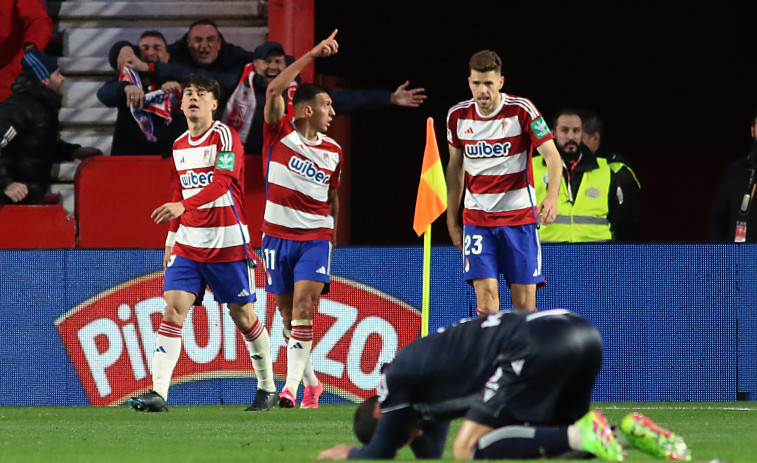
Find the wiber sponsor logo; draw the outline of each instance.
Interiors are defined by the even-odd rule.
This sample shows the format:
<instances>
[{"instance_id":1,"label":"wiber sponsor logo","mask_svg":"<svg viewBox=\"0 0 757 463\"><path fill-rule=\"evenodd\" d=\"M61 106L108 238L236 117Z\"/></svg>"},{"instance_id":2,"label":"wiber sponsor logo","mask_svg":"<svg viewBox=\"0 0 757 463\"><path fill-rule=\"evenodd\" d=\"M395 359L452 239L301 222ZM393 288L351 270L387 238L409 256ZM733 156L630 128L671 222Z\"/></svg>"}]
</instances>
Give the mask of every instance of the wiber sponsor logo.
<instances>
[{"instance_id":1,"label":"wiber sponsor logo","mask_svg":"<svg viewBox=\"0 0 757 463\"><path fill-rule=\"evenodd\" d=\"M190 170L180 175L180 181L181 185L185 188L192 188L203 187L209 185L212 181L214 176L213 172L195 172L192 170Z\"/></svg>"},{"instance_id":2,"label":"wiber sponsor logo","mask_svg":"<svg viewBox=\"0 0 757 463\"><path fill-rule=\"evenodd\" d=\"M318 169L312 161L294 156L292 156L289 161L288 166L290 170L302 176L321 184L326 184L330 180L331 175L323 171Z\"/></svg>"},{"instance_id":3,"label":"wiber sponsor logo","mask_svg":"<svg viewBox=\"0 0 757 463\"><path fill-rule=\"evenodd\" d=\"M92 405L119 405L130 397L151 388L151 362L164 305L162 294L162 272L156 272L118 285L93 297L70 310L56 321L58 331L79 378ZM313 365L327 391L355 401L373 394L379 380L381 364L391 360L397 350L417 338L420 328L420 315L417 310L375 289L332 275L331 291L319 303L314 328ZM224 306L218 304L209 291L201 307L194 307L183 325L183 349L172 379L174 383L225 377L254 377L244 342ZM286 342L282 333L282 320L271 297L267 299L263 289L257 289L256 313L266 325L271 336L272 356L277 379L282 380L286 377ZM258 288L264 288L263 271L256 273Z\"/></svg>"},{"instance_id":4,"label":"wiber sponsor logo","mask_svg":"<svg viewBox=\"0 0 757 463\"><path fill-rule=\"evenodd\" d=\"M508 155L511 144L510 142L498 143L490 143L483 141L476 142L478 143L465 145L465 155L470 158L500 157Z\"/></svg>"}]
</instances>

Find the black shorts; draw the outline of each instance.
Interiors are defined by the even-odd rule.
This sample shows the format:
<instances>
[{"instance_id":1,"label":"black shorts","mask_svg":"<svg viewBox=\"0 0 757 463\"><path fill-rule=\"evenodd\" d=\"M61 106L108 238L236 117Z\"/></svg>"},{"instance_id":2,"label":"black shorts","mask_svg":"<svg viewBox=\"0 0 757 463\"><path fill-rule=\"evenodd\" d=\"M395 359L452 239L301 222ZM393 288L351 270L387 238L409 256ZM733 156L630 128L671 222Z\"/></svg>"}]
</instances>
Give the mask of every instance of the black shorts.
<instances>
[{"instance_id":1,"label":"black shorts","mask_svg":"<svg viewBox=\"0 0 757 463\"><path fill-rule=\"evenodd\" d=\"M549 310L529 315L528 326L534 347L534 353L521 361L500 363L492 377L488 381L478 401L466 414L466 419L496 428L513 424L570 425L589 411L591 392L601 365L602 355L602 339L596 327L578 314L560 310Z\"/></svg>"}]
</instances>

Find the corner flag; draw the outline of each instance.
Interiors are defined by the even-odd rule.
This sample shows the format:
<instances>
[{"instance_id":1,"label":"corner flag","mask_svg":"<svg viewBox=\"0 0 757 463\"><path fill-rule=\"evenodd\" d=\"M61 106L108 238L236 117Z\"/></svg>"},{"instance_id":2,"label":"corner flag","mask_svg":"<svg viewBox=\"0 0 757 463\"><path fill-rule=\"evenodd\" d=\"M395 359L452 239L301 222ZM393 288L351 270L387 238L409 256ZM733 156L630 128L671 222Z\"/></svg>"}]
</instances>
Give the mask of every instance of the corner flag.
<instances>
[{"instance_id":1,"label":"corner flag","mask_svg":"<svg viewBox=\"0 0 757 463\"><path fill-rule=\"evenodd\" d=\"M426 143L414 214L413 228L417 235L421 236L430 226L447 208L447 195L445 179L433 125L433 118L427 118L427 127Z\"/></svg>"},{"instance_id":2,"label":"corner flag","mask_svg":"<svg viewBox=\"0 0 757 463\"><path fill-rule=\"evenodd\" d=\"M424 235L423 261L422 304L421 336L425 337L428 333L429 318L431 239L431 224L447 209L447 195L445 178L439 154L432 118L427 118L426 143L416 202L413 227L418 236Z\"/></svg>"}]
</instances>

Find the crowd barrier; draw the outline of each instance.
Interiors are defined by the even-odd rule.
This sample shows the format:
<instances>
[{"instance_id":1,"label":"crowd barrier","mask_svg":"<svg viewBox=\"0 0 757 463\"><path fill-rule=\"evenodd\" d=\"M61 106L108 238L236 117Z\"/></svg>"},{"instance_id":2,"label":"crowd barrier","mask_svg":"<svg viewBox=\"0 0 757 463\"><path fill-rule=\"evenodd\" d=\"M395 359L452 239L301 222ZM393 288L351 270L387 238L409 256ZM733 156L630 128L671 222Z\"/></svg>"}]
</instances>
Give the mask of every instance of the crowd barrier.
<instances>
[{"instance_id":1,"label":"crowd barrier","mask_svg":"<svg viewBox=\"0 0 757 463\"><path fill-rule=\"evenodd\" d=\"M544 245L543 256L547 285L537 292L539 309L562 307L581 313L599 328L605 343L604 360L592 399L600 401L728 401L757 398L757 245L610 245ZM75 249L67 250L0 250L0 375L0 405L117 405L150 387L150 366L155 335L161 315L162 251L155 249ZM422 248L335 248L331 290L319 303L315 326L313 364L326 389L325 402L356 401L374 392L381 364L391 359L396 351L419 336L422 287ZM201 308L195 308L184 325L183 349L169 399L172 404L242 403L251 401L255 385L245 347L226 311L208 293ZM431 253L430 332L475 314L475 297L470 287L461 281L462 258L454 247L437 247ZM256 311L270 331L275 374L280 388L285 375L285 350L280 317L263 289L263 271L257 269ZM508 299L507 287L501 283L503 301Z\"/></svg>"},{"instance_id":2,"label":"crowd barrier","mask_svg":"<svg viewBox=\"0 0 757 463\"><path fill-rule=\"evenodd\" d=\"M170 180L172 163L158 156L102 156L84 160L77 170L75 177L75 210L72 218L60 205L30 206L10 205L0 207L0 249L111 248L164 248L168 225L156 225L150 217L151 212L160 205L173 199ZM245 191L245 212L247 221L251 227L251 241L254 246L261 246L261 236L257 229L262 221L265 203L265 188L261 155L245 155L245 163L242 179Z\"/></svg>"},{"instance_id":3,"label":"crowd barrier","mask_svg":"<svg viewBox=\"0 0 757 463\"><path fill-rule=\"evenodd\" d=\"M74 219L70 217L61 205L35 205L31 206L11 205L2 205L0 209L0 248L44 248L48 249L63 248L74 248L76 243L76 227Z\"/></svg>"},{"instance_id":4,"label":"crowd barrier","mask_svg":"<svg viewBox=\"0 0 757 463\"><path fill-rule=\"evenodd\" d=\"M150 217L151 212L160 205L171 200L172 194L170 179L172 162L157 156L112 156L87 159L80 166L75 177L76 217L78 225L78 248L164 248L168 225L156 225ZM261 155L246 155L242 180L245 190L245 212L248 223L258 224L262 223L265 195ZM260 246L260 234L251 231L252 246Z\"/></svg>"}]
</instances>

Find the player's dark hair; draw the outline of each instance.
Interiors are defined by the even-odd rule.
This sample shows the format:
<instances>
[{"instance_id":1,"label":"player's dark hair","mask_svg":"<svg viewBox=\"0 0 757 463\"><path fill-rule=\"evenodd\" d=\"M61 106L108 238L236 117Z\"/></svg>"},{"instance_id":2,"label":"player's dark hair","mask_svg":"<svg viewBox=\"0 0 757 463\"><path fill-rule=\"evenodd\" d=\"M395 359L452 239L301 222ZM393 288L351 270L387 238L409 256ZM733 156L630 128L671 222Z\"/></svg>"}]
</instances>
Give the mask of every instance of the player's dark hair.
<instances>
[{"instance_id":1,"label":"player's dark hair","mask_svg":"<svg viewBox=\"0 0 757 463\"><path fill-rule=\"evenodd\" d=\"M140 40L146 37L151 37L158 38L162 40L164 44L168 44L163 34L160 32L156 30L145 30L140 36Z\"/></svg>"},{"instance_id":2,"label":"player's dark hair","mask_svg":"<svg viewBox=\"0 0 757 463\"><path fill-rule=\"evenodd\" d=\"M362 444L367 445L370 441L375 431L378 421L373 414L375 408L378 403L378 396L371 396L363 401L357 408L354 416L353 427L355 435Z\"/></svg>"},{"instance_id":3,"label":"player's dark hair","mask_svg":"<svg viewBox=\"0 0 757 463\"><path fill-rule=\"evenodd\" d=\"M213 94L214 99L219 100L220 98L220 86L217 81L208 75L197 73L191 73L184 76L181 83L182 92L186 87L193 86L199 90L204 90Z\"/></svg>"},{"instance_id":4,"label":"player's dark hair","mask_svg":"<svg viewBox=\"0 0 757 463\"><path fill-rule=\"evenodd\" d=\"M187 31L183 37L184 41L189 41L189 31L196 26L201 25L209 25L214 27L223 43L224 39L216 23L212 20L208 18L203 18L195 21L191 23Z\"/></svg>"},{"instance_id":5,"label":"player's dark hair","mask_svg":"<svg viewBox=\"0 0 757 463\"><path fill-rule=\"evenodd\" d=\"M601 135L604 133L604 125L596 113L590 110L582 110L579 115L582 121L583 131L588 134L591 135L598 133Z\"/></svg>"},{"instance_id":6,"label":"player's dark hair","mask_svg":"<svg viewBox=\"0 0 757 463\"><path fill-rule=\"evenodd\" d=\"M483 50L476 53L470 58L469 65L469 70L485 73L485 72L494 71L501 73L502 67L502 61L496 52L489 50Z\"/></svg>"},{"instance_id":7,"label":"player's dark hair","mask_svg":"<svg viewBox=\"0 0 757 463\"><path fill-rule=\"evenodd\" d=\"M299 85L293 96L292 100L292 104L296 105L300 103L305 102L305 103L314 101L317 95L323 93L327 93L324 88L316 84L308 83L303 84Z\"/></svg>"},{"instance_id":8,"label":"player's dark hair","mask_svg":"<svg viewBox=\"0 0 757 463\"><path fill-rule=\"evenodd\" d=\"M565 108L556 113L552 121L552 126L553 130L557 128L557 121L559 117L564 116L577 116L582 119L582 126L583 124L583 120L579 111L574 108Z\"/></svg>"}]
</instances>

